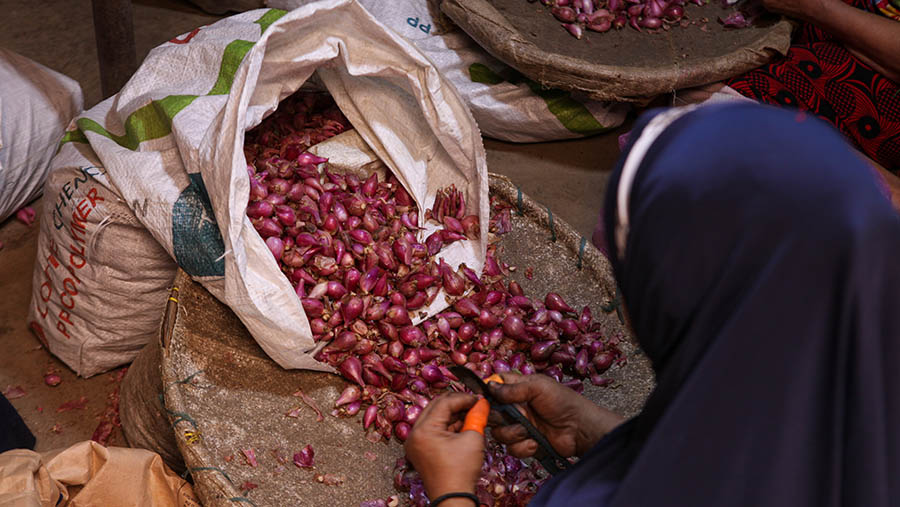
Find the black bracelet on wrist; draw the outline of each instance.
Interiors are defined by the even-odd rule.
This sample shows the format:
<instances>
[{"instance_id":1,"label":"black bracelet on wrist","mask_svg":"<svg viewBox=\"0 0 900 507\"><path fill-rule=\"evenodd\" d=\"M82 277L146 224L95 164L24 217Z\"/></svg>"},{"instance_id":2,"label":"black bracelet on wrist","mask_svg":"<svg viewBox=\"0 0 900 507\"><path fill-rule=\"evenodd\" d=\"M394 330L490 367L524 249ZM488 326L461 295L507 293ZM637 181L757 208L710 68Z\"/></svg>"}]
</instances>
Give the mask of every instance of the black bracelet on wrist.
<instances>
[{"instance_id":1,"label":"black bracelet on wrist","mask_svg":"<svg viewBox=\"0 0 900 507\"><path fill-rule=\"evenodd\" d=\"M467 498L473 501L475 506L478 507L480 503L477 496L475 494L467 492L452 492L440 496L430 502L429 507L436 507L445 500L452 498Z\"/></svg>"}]
</instances>

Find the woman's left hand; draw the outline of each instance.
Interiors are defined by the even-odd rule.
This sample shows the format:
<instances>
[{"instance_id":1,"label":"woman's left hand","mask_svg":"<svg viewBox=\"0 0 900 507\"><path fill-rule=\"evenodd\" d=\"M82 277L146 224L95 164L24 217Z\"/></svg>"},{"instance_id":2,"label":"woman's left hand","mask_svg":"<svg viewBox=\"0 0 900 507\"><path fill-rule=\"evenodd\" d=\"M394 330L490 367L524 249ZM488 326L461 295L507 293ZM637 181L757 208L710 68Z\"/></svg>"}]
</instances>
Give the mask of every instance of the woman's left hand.
<instances>
[{"instance_id":1,"label":"woman's left hand","mask_svg":"<svg viewBox=\"0 0 900 507\"><path fill-rule=\"evenodd\" d=\"M472 395L460 393L449 393L434 399L421 413L405 444L406 455L422 479L427 493L432 499L450 492L465 492L474 493L484 458L484 436L475 431L458 432L462 426L466 411L474 405L479 398Z\"/></svg>"}]
</instances>

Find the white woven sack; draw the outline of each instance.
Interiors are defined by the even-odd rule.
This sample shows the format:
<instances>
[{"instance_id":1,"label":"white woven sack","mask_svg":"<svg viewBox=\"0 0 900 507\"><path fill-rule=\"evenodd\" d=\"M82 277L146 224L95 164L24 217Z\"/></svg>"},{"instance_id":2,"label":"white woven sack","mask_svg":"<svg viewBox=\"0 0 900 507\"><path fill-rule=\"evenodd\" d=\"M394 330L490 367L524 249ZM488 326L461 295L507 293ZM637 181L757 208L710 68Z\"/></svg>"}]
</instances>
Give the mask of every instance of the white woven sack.
<instances>
[{"instance_id":1,"label":"white woven sack","mask_svg":"<svg viewBox=\"0 0 900 507\"><path fill-rule=\"evenodd\" d=\"M598 133L617 127L623 123L629 109L627 103L603 102L575 98L568 92L556 89L546 89L522 76L513 69L491 56L464 32L439 16L434 0L359 0L378 20L410 41L430 59L447 80L455 86L465 100L485 136L515 142L534 142L575 138ZM310 2L310 0L267 0L268 6L290 10Z\"/></svg>"},{"instance_id":2,"label":"white woven sack","mask_svg":"<svg viewBox=\"0 0 900 507\"><path fill-rule=\"evenodd\" d=\"M479 130L461 98L422 54L407 41L384 27L354 0L317 1L289 13L273 9L247 12L190 32L154 49L120 93L81 115L63 142L88 143L106 169L110 183L136 213L143 225L184 270L232 308L267 354L285 368L329 369L312 358L315 346L300 302L266 246L245 214L250 189L242 147L245 134L316 72L363 140L401 181L422 210L430 206L438 189L453 183L466 194L469 210L481 217L482 239L487 237L488 207L486 163ZM444 256L451 265L462 262L479 271L483 265L486 243L480 240L453 243Z\"/></svg>"},{"instance_id":3,"label":"white woven sack","mask_svg":"<svg viewBox=\"0 0 900 507\"><path fill-rule=\"evenodd\" d=\"M161 317L176 269L176 264L148 232L109 182L106 172L87 145L67 142L54 159L44 192L44 204L41 209L38 249L34 268L29 322L32 329L44 345L79 375L89 377L132 361L147 342L157 336Z\"/></svg>"},{"instance_id":4,"label":"white woven sack","mask_svg":"<svg viewBox=\"0 0 900 507\"><path fill-rule=\"evenodd\" d=\"M39 195L48 172L50 160L56 152L59 141L68 123L83 107L82 92L77 82L16 53L0 48L0 222Z\"/></svg>"}]
</instances>

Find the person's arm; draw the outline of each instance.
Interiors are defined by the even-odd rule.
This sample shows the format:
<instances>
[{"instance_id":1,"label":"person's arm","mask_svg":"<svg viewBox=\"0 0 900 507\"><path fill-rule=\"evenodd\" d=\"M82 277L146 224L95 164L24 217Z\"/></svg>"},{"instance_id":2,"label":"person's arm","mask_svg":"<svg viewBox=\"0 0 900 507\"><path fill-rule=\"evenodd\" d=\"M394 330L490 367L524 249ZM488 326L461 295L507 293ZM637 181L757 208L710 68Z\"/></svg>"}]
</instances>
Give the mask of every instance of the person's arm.
<instances>
[{"instance_id":1,"label":"person's arm","mask_svg":"<svg viewBox=\"0 0 900 507\"><path fill-rule=\"evenodd\" d=\"M900 22L853 7L840 0L763 0L763 4L768 10L781 13L804 20L817 26L830 33L842 41L851 53L896 83L900 82Z\"/></svg>"}]
</instances>

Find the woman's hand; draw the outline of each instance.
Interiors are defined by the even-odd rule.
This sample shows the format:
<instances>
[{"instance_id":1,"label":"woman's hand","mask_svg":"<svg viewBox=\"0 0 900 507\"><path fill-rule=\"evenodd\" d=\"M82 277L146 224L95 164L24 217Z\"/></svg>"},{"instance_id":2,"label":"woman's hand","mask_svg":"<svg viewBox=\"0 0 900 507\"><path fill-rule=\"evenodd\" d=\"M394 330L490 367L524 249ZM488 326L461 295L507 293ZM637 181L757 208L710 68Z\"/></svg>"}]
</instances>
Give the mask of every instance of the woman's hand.
<instances>
[{"instance_id":1,"label":"woman's hand","mask_svg":"<svg viewBox=\"0 0 900 507\"><path fill-rule=\"evenodd\" d=\"M427 493L431 499L452 492L475 492L475 484L479 477L484 457L484 436L474 431L458 432L461 427L466 413L478 400L475 396L461 393L450 393L434 399L422 412L416 422L405 444L407 458L421 476ZM470 500L463 500L462 504L471 504ZM447 507L452 504L448 500Z\"/></svg>"},{"instance_id":2,"label":"woman's hand","mask_svg":"<svg viewBox=\"0 0 900 507\"><path fill-rule=\"evenodd\" d=\"M519 408L532 424L544 435L559 454L565 457L582 455L624 419L620 416L600 407L571 389L544 375L532 375L524 376L512 373L501 373L504 384L489 382L488 387L498 402L518 404ZM507 450L516 457L523 458L533 456L538 448L537 442L529 437L524 427L518 424L508 425L498 419L493 419L492 437L507 445Z\"/></svg>"}]
</instances>

